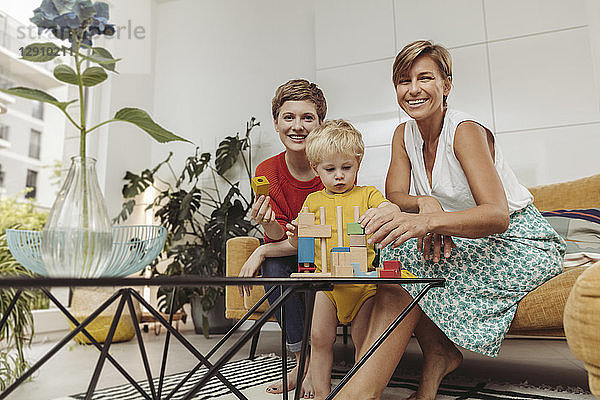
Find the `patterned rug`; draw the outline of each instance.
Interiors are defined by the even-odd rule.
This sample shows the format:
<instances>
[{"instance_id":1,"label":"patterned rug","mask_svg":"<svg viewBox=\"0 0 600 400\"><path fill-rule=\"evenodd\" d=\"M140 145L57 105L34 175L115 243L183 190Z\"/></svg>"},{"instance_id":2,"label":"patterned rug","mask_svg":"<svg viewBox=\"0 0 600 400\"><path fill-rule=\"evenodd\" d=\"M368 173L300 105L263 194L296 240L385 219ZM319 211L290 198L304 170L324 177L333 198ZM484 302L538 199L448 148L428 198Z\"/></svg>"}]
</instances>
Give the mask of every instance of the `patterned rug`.
<instances>
[{"instance_id":1,"label":"patterned rug","mask_svg":"<svg viewBox=\"0 0 600 400\"><path fill-rule=\"evenodd\" d=\"M570 388L563 390L549 387L545 388L532 387L525 385L514 385L480 382L464 384L453 382L444 382L441 386L436 400L459 399L486 399L551 400L595 400L594 396L583 390ZM246 360L235 361L227 364L219 371L251 400L260 399L277 399L282 397L264 393L266 384L279 378L281 369L280 358L276 356L271 355L257 357L254 361ZM418 379L393 377L381 398L383 400L402 399L408 396L416 390L418 383ZM143 399L140 393L128 384L98 390L93 396L93 400L134 400ZM218 379L214 378L194 397L194 400L215 399L225 400L236 399ZM168 375L164 382L163 397L173 389L187 373ZM181 399L188 390L202 377L206 370L202 368L194 375L172 399ZM333 371L332 378L335 385L342 377L348 368L338 368ZM150 393L148 382L138 382L144 390ZM84 399L85 393L70 396L69 399ZM288 368L293 368L294 361L290 360Z\"/></svg>"}]
</instances>

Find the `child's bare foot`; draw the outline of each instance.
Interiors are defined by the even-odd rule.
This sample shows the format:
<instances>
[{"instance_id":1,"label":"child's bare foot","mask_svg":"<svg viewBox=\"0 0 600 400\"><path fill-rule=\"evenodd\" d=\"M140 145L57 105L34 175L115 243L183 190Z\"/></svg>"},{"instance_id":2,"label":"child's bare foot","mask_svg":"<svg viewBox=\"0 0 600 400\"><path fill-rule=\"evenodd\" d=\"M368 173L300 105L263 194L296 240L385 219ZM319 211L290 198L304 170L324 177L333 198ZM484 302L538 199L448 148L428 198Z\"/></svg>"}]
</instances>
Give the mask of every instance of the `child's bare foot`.
<instances>
[{"instance_id":1,"label":"child's bare foot","mask_svg":"<svg viewBox=\"0 0 600 400\"><path fill-rule=\"evenodd\" d=\"M452 343L448 346L440 347L429 351L424 356L424 360L423 369L419 385L418 390L405 400L434 400L441 382L444 377L458 368L462 362L463 358L462 353Z\"/></svg>"},{"instance_id":2,"label":"child's bare foot","mask_svg":"<svg viewBox=\"0 0 600 400\"><path fill-rule=\"evenodd\" d=\"M308 374L304 379L303 382L300 395L300 398L310 399L314 398L314 391L311 379ZM288 391L294 390L296 388L297 378L297 365L293 370L288 373L287 378L287 387ZM270 385L266 388L266 392L272 394L283 394L283 381L278 382Z\"/></svg>"}]
</instances>

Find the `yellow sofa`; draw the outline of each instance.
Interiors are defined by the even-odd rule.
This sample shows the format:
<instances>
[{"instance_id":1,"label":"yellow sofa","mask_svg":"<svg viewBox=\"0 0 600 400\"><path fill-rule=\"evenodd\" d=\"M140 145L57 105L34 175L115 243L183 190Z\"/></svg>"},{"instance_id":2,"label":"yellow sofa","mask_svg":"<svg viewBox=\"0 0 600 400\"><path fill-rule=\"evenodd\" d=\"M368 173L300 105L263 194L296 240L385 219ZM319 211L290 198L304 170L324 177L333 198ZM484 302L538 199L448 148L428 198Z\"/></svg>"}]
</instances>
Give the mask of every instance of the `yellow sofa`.
<instances>
[{"instance_id":1,"label":"yellow sofa","mask_svg":"<svg viewBox=\"0 0 600 400\"><path fill-rule=\"evenodd\" d=\"M576 267L565 270L562 274L553 278L531 292L519 303L515 317L509 330L509 334L532 336L555 336L564 337L563 320L563 314L568 296L576 280L586 268ZM600 208L600 173L593 176L572 181L536 187L530 189L535 198L534 203L539 210L546 211L559 209ZM258 239L251 237L239 237L230 239L227 243L226 256L226 276L237 276L246 259L259 244ZM240 297L237 287L226 287L226 318L241 319L251 307L265 294L262 286L254 286L250 297ZM263 306L252 318L256 318L267 308Z\"/></svg>"}]
</instances>

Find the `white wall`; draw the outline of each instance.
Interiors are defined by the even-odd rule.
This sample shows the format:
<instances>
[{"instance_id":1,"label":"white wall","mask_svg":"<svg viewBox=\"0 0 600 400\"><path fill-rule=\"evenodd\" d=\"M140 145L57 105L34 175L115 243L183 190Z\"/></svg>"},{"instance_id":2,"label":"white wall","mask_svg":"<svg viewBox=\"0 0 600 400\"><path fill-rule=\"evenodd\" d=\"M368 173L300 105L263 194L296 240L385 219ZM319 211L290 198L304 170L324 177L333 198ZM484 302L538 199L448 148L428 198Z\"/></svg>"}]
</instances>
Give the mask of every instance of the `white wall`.
<instances>
[{"instance_id":1,"label":"white wall","mask_svg":"<svg viewBox=\"0 0 600 400\"><path fill-rule=\"evenodd\" d=\"M592 34L597 31L600 18L595 1L531 0L524 1L460 0L449 2L442 0L401 1L397 0L353 1L322 0L316 3L316 51L317 81L325 91L330 107L329 118L346 117L363 131L367 148L358 183L373 184L383 188L390 151L389 144L394 127L406 117L397 105L391 79L391 67L396 54L407 43L420 39L429 39L448 47L453 57L454 75L452 92L449 98L449 105L478 116L495 131L506 158L523 184L530 186L573 179L600 172L600 166L595 157L600 144L600 101L598 92L600 71L593 67L598 58L598 40Z\"/></svg>"},{"instance_id":2,"label":"white wall","mask_svg":"<svg viewBox=\"0 0 600 400\"><path fill-rule=\"evenodd\" d=\"M253 165L282 148L274 133L269 104L277 86L292 78L315 79L314 30L314 7L312 2L265 0L249 2L242 0L213 1L203 0L153 1L145 16L138 11L148 0L133 0L125 2L114 2L111 19L118 24L126 24L129 18L135 18L134 25L145 25L150 36L147 41L112 40L110 44L114 57L122 57L130 65L117 64L120 74L111 78L110 88L103 89L102 98L110 98L110 106L97 103L97 108L111 108L109 115L122 106L138 106L148 111L159 124L199 146L201 151L214 153L217 144L227 136L245 132L245 122L254 115L262 125L253 131ZM114 216L120 210L122 179L126 170L138 172L163 160L171 150L175 153L174 166L179 170L187 156L194 152L195 145L183 143L160 144L142 139L142 135L134 127L114 125L100 133L96 151L105 172L101 173L110 214Z\"/></svg>"},{"instance_id":3,"label":"white wall","mask_svg":"<svg viewBox=\"0 0 600 400\"><path fill-rule=\"evenodd\" d=\"M600 172L595 157L600 144L600 77L598 40L594 35L599 29L598 3L593 0L511 0L500 2L488 0L424 0L411 2L394 0L322 0L315 2L229 0L217 2L205 0L154 1L140 16L138 5L147 1L114 2L113 13L120 25L131 19L147 28L148 41L112 40L113 53L126 60L105 94L110 98L110 115L121 106L135 105L147 109L159 124L210 152L225 136L244 131L246 120L255 115L263 125L253 133L253 165L282 149L271 127L270 103L275 87L291 78L302 77L318 82L328 99L328 118L349 118L364 134L367 150L358 183L383 186L390 154L389 144L394 127L407 116L398 108L391 80L391 66L396 53L410 41L429 38L450 48L454 61L454 85L448 103L479 117L495 131L506 158L524 184L530 186L574 179ZM162 145L146 140L133 126L112 126L97 145L106 168L103 178L111 215L120 210L122 178L127 169L139 171L164 159L169 151L174 151L176 168L195 147L181 143Z\"/></svg>"}]
</instances>

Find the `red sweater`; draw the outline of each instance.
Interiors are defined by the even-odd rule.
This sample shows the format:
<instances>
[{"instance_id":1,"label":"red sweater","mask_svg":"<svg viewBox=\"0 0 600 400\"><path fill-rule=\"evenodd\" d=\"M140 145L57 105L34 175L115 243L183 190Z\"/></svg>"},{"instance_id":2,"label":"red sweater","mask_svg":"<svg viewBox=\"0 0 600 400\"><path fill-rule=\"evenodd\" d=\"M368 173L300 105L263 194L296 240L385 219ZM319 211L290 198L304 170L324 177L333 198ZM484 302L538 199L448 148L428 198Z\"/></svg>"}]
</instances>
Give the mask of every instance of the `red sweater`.
<instances>
[{"instance_id":1,"label":"red sweater","mask_svg":"<svg viewBox=\"0 0 600 400\"><path fill-rule=\"evenodd\" d=\"M275 213L276 219L285 231L285 225L297 217L308 194L323 189L323 184L318 176L309 181L300 181L293 177L289 171L285 159L285 151L264 161L257 166L255 176L265 176L269 182L269 195L271 198L270 206ZM264 239L266 243L275 241L265 235ZM286 238L285 234L280 241Z\"/></svg>"}]
</instances>

